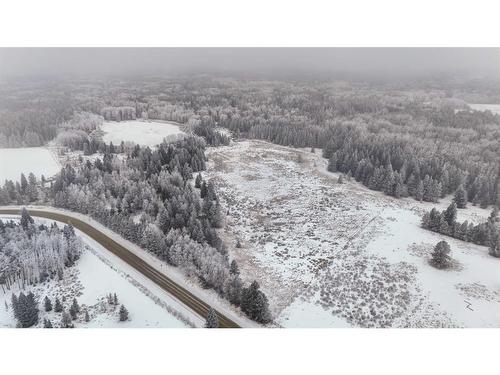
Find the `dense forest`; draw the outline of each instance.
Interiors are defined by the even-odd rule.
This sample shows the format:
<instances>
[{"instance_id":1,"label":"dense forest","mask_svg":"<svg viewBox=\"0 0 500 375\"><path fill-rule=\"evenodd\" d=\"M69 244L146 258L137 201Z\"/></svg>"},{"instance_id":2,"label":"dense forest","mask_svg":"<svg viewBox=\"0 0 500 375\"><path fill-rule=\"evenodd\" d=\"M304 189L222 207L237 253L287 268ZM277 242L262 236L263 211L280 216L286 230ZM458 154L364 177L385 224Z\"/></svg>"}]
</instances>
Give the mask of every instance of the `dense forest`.
<instances>
[{"instance_id":1,"label":"dense forest","mask_svg":"<svg viewBox=\"0 0 500 375\"><path fill-rule=\"evenodd\" d=\"M28 285L33 285L51 278L63 278L64 268L72 266L79 257L84 245L76 235L71 226L65 226L61 229L54 222L51 226L41 225L36 225L26 210L23 210L20 222L9 221L5 222L0 219L0 285L4 293L14 285L23 290Z\"/></svg>"},{"instance_id":2,"label":"dense forest","mask_svg":"<svg viewBox=\"0 0 500 375\"><path fill-rule=\"evenodd\" d=\"M498 97L500 88L493 89L490 84L443 82L436 89L436 84L411 82L393 83L318 81L274 81L197 77L191 78L120 81L82 85L67 83L63 90L72 93L65 98L70 102L64 109L59 108L60 98L46 95L44 110L50 108L51 117L30 114L31 106L21 109L14 105L26 96L36 97L36 89L24 90L0 109L17 115L0 116L0 145L35 145L57 136L64 145L83 150L89 154L104 147L99 141L99 133L94 130L68 126L72 111L92 113L96 117L88 123L96 123L104 118L117 121L137 118L175 121L184 124L196 134L204 137L210 145L226 144L227 140L214 128L227 128L237 137L257 138L283 145L322 148L324 157L328 159L330 170L349 174L368 187L396 197L411 196L418 200L436 201L443 196L454 192L463 184L469 202L485 207L492 204L500 204L500 116L490 112L472 111L461 98ZM31 116L37 120L22 121L23 116ZM86 124L81 114L76 123Z\"/></svg>"},{"instance_id":3,"label":"dense forest","mask_svg":"<svg viewBox=\"0 0 500 375\"><path fill-rule=\"evenodd\" d=\"M38 183L30 174L30 181L13 184L10 180L0 190L0 204L16 203L21 204L37 201L41 201L89 215L126 238L148 250L160 259L183 270L189 276L196 277L204 287L213 289L220 295L241 308L252 319L264 323L271 321L267 297L260 291L257 282L245 287L240 277L237 264L229 261L227 250L215 229L222 226L223 216L214 185L209 181L204 181L199 174L194 182L193 173L205 169L205 141L199 137L188 137L177 142L160 144L155 150L137 145L127 154L118 155L105 151L102 158L96 158L94 162L87 161L77 168L66 165L51 184Z\"/></svg>"},{"instance_id":4,"label":"dense forest","mask_svg":"<svg viewBox=\"0 0 500 375\"><path fill-rule=\"evenodd\" d=\"M329 170L341 172L370 188L398 198L411 196L420 201L436 202L449 193L461 197L455 202L460 209L469 203L483 207L500 204L500 116L487 111L473 111L462 98L499 98L500 91L498 87L441 82L438 88L435 84L408 82L397 83L290 80L275 81L225 78L190 77L173 79L113 80L30 85L1 89L11 94L0 102L0 147L38 146L54 140L58 145L90 155L99 152L99 157L74 166L67 165L53 182L37 181L34 175L23 176L18 184L7 180L0 189L0 204L47 202L89 215L170 264L178 267L242 309L251 318L261 322L270 321L267 299L256 282L245 287L240 277L237 264L231 260L216 230L224 220L214 184L195 174L205 168L205 146L228 145L228 131L236 138L256 138L287 146L321 148ZM172 143L162 143L153 149L130 144L104 144L100 128L104 120L121 121L134 119L174 121L183 125L190 136ZM494 235L487 223L476 226L449 220L448 214L435 211L424 218L424 227L452 236L484 245L491 244ZM498 240L489 252L498 255Z\"/></svg>"}]
</instances>

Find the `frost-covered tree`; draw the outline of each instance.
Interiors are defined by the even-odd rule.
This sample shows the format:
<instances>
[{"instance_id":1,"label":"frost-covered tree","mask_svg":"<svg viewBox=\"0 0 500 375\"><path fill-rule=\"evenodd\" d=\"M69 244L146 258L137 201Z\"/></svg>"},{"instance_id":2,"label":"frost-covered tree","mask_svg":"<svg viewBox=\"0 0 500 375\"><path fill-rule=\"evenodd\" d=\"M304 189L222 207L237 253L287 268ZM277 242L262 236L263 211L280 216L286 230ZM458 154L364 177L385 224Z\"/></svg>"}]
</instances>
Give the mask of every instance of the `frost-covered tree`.
<instances>
[{"instance_id":1,"label":"frost-covered tree","mask_svg":"<svg viewBox=\"0 0 500 375\"><path fill-rule=\"evenodd\" d=\"M252 319L258 322L264 323L268 323L271 319L271 315L269 309L268 302L267 298L263 292L259 290L260 286L255 280L249 287L242 290L241 303L241 309Z\"/></svg>"},{"instance_id":2,"label":"frost-covered tree","mask_svg":"<svg viewBox=\"0 0 500 375\"><path fill-rule=\"evenodd\" d=\"M38 323L38 312L39 314L38 304L33 293L29 292L26 296L22 291L19 296L12 300L13 304L14 314L18 321L19 325L24 328L30 327Z\"/></svg>"},{"instance_id":3,"label":"frost-covered tree","mask_svg":"<svg viewBox=\"0 0 500 375\"><path fill-rule=\"evenodd\" d=\"M129 315L128 311L123 304L122 304L119 311L119 320L120 322L127 321L129 319Z\"/></svg>"},{"instance_id":4,"label":"frost-covered tree","mask_svg":"<svg viewBox=\"0 0 500 375\"><path fill-rule=\"evenodd\" d=\"M463 186L461 184L455 192L453 200L456 204L457 208L461 209L466 208L467 200L467 194Z\"/></svg>"},{"instance_id":5,"label":"frost-covered tree","mask_svg":"<svg viewBox=\"0 0 500 375\"><path fill-rule=\"evenodd\" d=\"M44 308L46 312L48 312L52 311L52 303L48 296L45 296L44 301Z\"/></svg>"},{"instance_id":6,"label":"frost-covered tree","mask_svg":"<svg viewBox=\"0 0 500 375\"><path fill-rule=\"evenodd\" d=\"M55 302L54 311L58 313L63 311L63 307L61 303L61 302L58 297L56 297Z\"/></svg>"},{"instance_id":7,"label":"frost-covered tree","mask_svg":"<svg viewBox=\"0 0 500 375\"><path fill-rule=\"evenodd\" d=\"M452 227L454 224L456 220L457 214L457 206L455 202L452 202L444 212L444 218L450 227Z\"/></svg>"},{"instance_id":8,"label":"frost-covered tree","mask_svg":"<svg viewBox=\"0 0 500 375\"><path fill-rule=\"evenodd\" d=\"M236 261L235 260L231 260L233 261L230 264L230 274L235 275L239 275L240 273L238 265Z\"/></svg>"},{"instance_id":9,"label":"frost-covered tree","mask_svg":"<svg viewBox=\"0 0 500 375\"><path fill-rule=\"evenodd\" d=\"M451 264L451 259L449 255L451 251L449 244L445 241L439 241L436 245L432 254L431 264L435 267L441 269L448 268Z\"/></svg>"},{"instance_id":10,"label":"frost-covered tree","mask_svg":"<svg viewBox=\"0 0 500 375\"><path fill-rule=\"evenodd\" d=\"M207 315L205 324L205 328L219 328L219 319L214 309L213 308L209 308Z\"/></svg>"},{"instance_id":11,"label":"frost-covered tree","mask_svg":"<svg viewBox=\"0 0 500 375\"><path fill-rule=\"evenodd\" d=\"M74 320L77 319L78 315L80 311L80 307L76 299L77 298L73 298L72 304L69 311L72 319Z\"/></svg>"},{"instance_id":12,"label":"frost-covered tree","mask_svg":"<svg viewBox=\"0 0 500 375\"><path fill-rule=\"evenodd\" d=\"M21 211L21 216L20 223L23 228L24 229L26 230L30 224L33 224L34 222L33 218L30 216L26 208L24 206Z\"/></svg>"},{"instance_id":13,"label":"frost-covered tree","mask_svg":"<svg viewBox=\"0 0 500 375\"><path fill-rule=\"evenodd\" d=\"M201 174L202 173L198 173L198 174L195 180L195 187L197 188L201 188L202 182L203 180Z\"/></svg>"},{"instance_id":14,"label":"frost-covered tree","mask_svg":"<svg viewBox=\"0 0 500 375\"><path fill-rule=\"evenodd\" d=\"M62 312L61 321L61 328L74 328L74 323L73 325L72 319L69 313L65 311Z\"/></svg>"}]
</instances>

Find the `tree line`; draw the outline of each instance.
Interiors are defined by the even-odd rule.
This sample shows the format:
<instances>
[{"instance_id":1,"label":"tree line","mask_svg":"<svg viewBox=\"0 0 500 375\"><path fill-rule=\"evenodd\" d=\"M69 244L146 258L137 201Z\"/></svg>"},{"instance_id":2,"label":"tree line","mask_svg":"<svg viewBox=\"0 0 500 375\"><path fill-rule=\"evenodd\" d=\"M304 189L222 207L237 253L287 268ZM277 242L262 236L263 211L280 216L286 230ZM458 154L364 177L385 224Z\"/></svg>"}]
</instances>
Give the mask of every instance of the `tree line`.
<instances>
[{"instance_id":1,"label":"tree line","mask_svg":"<svg viewBox=\"0 0 500 375\"><path fill-rule=\"evenodd\" d=\"M500 257L500 232L498 222L498 210L495 206L486 222L475 225L466 221L461 223L457 221L457 205L454 200L445 211L439 211L435 208L424 214L421 222L421 226L426 229L467 242L471 242L480 245L489 247L489 253L493 256Z\"/></svg>"}]
</instances>

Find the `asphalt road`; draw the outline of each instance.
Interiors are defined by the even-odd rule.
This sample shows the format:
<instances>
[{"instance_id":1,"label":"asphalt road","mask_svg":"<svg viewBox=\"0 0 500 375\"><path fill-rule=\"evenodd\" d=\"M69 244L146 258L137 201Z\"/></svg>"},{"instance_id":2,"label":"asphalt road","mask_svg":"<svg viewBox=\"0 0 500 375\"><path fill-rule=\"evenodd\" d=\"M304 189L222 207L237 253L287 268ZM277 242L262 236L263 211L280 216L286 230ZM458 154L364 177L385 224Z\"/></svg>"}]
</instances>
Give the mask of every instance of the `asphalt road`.
<instances>
[{"instance_id":1,"label":"asphalt road","mask_svg":"<svg viewBox=\"0 0 500 375\"><path fill-rule=\"evenodd\" d=\"M99 243L110 252L114 254L165 290L199 315L205 318L206 317L210 306L163 274L159 272L138 256L108 236L91 225L81 220L64 214L40 210L28 210L31 216L50 219L69 224L81 231ZM220 328L240 328L236 323L216 310L219 320ZM0 214L4 214L19 215L21 209L0 209Z\"/></svg>"}]
</instances>

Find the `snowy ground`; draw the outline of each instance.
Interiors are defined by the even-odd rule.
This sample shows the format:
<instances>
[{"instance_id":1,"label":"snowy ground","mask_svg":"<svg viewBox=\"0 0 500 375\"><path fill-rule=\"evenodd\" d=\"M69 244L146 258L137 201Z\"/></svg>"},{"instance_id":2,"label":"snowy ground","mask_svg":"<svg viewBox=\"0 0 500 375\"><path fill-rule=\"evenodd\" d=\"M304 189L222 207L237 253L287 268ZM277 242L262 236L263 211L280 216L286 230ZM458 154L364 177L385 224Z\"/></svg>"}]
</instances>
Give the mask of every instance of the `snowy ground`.
<instances>
[{"instance_id":1,"label":"snowy ground","mask_svg":"<svg viewBox=\"0 0 500 375\"><path fill-rule=\"evenodd\" d=\"M39 147L35 147L31 148L12 148L0 149L0 181L2 184L7 179L19 182L21 173L24 173L27 178L30 172L34 173L37 178L40 178L42 174L47 178L51 177L60 171L60 166L57 160L47 148Z\"/></svg>"},{"instance_id":2,"label":"snowy ground","mask_svg":"<svg viewBox=\"0 0 500 375\"><path fill-rule=\"evenodd\" d=\"M435 206L443 210L449 203L449 198L436 205L407 199L398 200L367 189L354 181L337 184L337 175L326 171L326 162L319 153L282 147L259 141L242 141L226 147L208 149L209 165L206 174L215 181L219 189L222 202L227 211L226 225L221 234L229 245L230 255L239 261L242 277L249 281L257 278L270 299L271 307L278 324L287 327L346 327L350 326L399 327L500 327L500 260L489 256L487 248L463 242L421 229L419 225L422 213ZM440 239L446 239L451 246L456 265L449 271L436 270L427 263L432 249ZM490 211L472 207L458 212L458 220L484 222ZM235 246L238 239L242 245L241 249Z\"/></svg>"},{"instance_id":3,"label":"snowy ground","mask_svg":"<svg viewBox=\"0 0 500 375\"><path fill-rule=\"evenodd\" d=\"M470 107L475 110L480 111L484 111L489 110L493 113L500 114L500 104L469 104Z\"/></svg>"},{"instance_id":4,"label":"snowy ground","mask_svg":"<svg viewBox=\"0 0 500 375\"><path fill-rule=\"evenodd\" d=\"M170 296L159 287L103 248L97 243L82 233L77 231L88 247L84 252L74 267L68 268L62 281L51 281L31 288L41 302L47 294L53 302L57 296L66 300L63 304L68 311L73 298L76 297L83 311L88 310L90 317L90 322L85 322L83 313L75 323L76 327L135 328L147 328L151 327L162 328L178 328L200 326L205 322ZM15 327L15 322L11 308L5 309L5 301L9 306L12 290L6 293L0 292L0 327ZM118 316L119 306L109 305L106 296L110 293L116 293L120 304L124 304L129 311L129 321L119 323ZM42 311L40 315L40 327L44 318L48 317L54 325L60 324L61 313L46 313ZM50 223L48 219L35 219L39 222Z\"/></svg>"},{"instance_id":5,"label":"snowy ground","mask_svg":"<svg viewBox=\"0 0 500 375\"><path fill-rule=\"evenodd\" d=\"M134 121L110 122L103 122L102 129L105 133L103 139L105 143L113 142L116 146L122 142L131 142L147 146L155 146L162 142L164 138L171 139L175 139L185 134L177 125L165 122L153 122L136 120Z\"/></svg>"}]
</instances>

